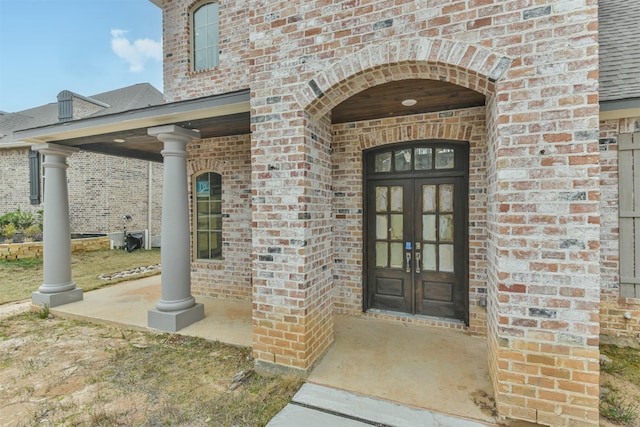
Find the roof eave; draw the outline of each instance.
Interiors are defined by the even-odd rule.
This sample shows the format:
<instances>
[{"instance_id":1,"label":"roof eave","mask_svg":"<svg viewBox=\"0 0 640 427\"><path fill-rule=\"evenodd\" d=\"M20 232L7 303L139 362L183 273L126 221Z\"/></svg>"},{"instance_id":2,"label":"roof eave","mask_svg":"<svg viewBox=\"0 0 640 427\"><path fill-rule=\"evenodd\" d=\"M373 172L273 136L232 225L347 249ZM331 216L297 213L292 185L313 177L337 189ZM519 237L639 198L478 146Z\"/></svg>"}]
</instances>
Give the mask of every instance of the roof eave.
<instances>
[{"instance_id":1,"label":"roof eave","mask_svg":"<svg viewBox=\"0 0 640 427\"><path fill-rule=\"evenodd\" d=\"M636 117L640 117L640 98L630 98L621 100L601 101L600 104L600 120L612 120Z\"/></svg>"},{"instance_id":2,"label":"roof eave","mask_svg":"<svg viewBox=\"0 0 640 427\"><path fill-rule=\"evenodd\" d=\"M15 131L14 136L16 140L25 142L38 143L51 142L96 135L145 127L152 127L179 122L246 112L250 110L249 89L241 91L191 100L153 106L141 109L127 111L110 115L106 115L40 127Z\"/></svg>"}]
</instances>

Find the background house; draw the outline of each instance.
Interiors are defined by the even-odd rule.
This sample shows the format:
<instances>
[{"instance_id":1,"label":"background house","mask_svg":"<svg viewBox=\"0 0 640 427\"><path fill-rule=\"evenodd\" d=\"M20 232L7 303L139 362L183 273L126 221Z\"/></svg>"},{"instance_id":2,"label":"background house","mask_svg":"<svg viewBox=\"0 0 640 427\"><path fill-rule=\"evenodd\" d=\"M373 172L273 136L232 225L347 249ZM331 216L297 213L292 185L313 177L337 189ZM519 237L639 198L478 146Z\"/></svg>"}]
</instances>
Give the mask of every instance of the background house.
<instances>
[{"instance_id":1,"label":"background house","mask_svg":"<svg viewBox=\"0 0 640 427\"><path fill-rule=\"evenodd\" d=\"M101 234L121 232L123 224L122 215L129 214L134 219L126 224L129 230L149 229L153 235L159 235L160 229L162 163L98 153L88 147L68 159L71 166L68 176L70 207L70 220L72 233L86 234L97 233ZM147 83L130 86L87 97L66 90L59 93L57 102L14 113L0 112L0 180L4 183L0 187L0 215L19 208L23 211L35 212L43 208L43 196L41 154L29 150L30 144L18 141L13 132L21 129L42 127L54 124L78 121L88 118L102 117L163 103L163 94Z\"/></svg>"}]
</instances>

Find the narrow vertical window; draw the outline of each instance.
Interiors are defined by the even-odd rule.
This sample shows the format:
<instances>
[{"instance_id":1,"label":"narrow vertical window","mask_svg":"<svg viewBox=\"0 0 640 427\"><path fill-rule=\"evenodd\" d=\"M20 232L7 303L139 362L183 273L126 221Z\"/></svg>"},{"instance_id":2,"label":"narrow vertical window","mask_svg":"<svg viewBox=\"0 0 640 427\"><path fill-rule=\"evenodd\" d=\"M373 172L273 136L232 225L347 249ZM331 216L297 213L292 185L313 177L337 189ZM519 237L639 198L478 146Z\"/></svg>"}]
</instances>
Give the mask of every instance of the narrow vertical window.
<instances>
[{"instance_id":1,"label":"narrow vertical window","mask_svg":"<svg viewBox=\"0 0 640 427\"><path fill-rule=\"evenodd\" d=\"M29 175L30 197L30 203L33 205L39 205L41 201L40 172L40 155L38 152L30 150L28 155L29 161Z\"/></svg>"},{"instance_id":2,"label":"narrow vertical window","mask_svg":"<svg viewBox=\"0 0 640 427\"><path fill-rule=\"evenodd\" d=\"M197 259L202 259L213 260L222 258L222 211L221 207L222 201L221 197L222 191L220 175L212 172L206 172L197 176L195 180L195 255Z\"/></svg>"},{"instance_id":3,"label":"narrow vertical window","mask_svg":"<svg viewBox=\"0 0 640 427\"><path fill-rule=\"evenodd\" d=\"M203 4L193 12L193 41L194 71L202 70L215 67L219 64L219 23L218 19L219 11L219 5L215 2Z\"/></svg>"}]
</instances>

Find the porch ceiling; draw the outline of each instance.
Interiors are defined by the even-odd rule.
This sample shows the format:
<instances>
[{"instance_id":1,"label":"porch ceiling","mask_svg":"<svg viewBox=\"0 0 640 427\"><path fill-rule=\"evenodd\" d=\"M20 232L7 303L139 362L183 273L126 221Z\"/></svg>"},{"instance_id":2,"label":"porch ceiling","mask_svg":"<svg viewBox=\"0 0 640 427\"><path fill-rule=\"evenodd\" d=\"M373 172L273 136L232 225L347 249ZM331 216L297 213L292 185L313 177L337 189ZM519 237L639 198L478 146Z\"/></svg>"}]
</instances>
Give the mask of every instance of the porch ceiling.
<instances>
[{"instance_id":1,"label":"porch ceiling","mask_svg":"<svg viewBox=\"0 0 640 427\"><path fill-rule=\"evenodd\" d=\"M114 155L161 162L162 158L160 152L164 146L154 137L148 136L147 131L150 127L172 124L190 129L199 130L203 138L250 133L249 90L192 100L165 104L117 114L73 121L37 128L23 130L15 133L16 137L21 141L32 143L54 143L66 146L78 147L84 150Z\"/></svg>"},{"instance_id":2,"label":"porch ceiling","mask_svg":"<svg viewBox=\"0 0 640 427\"><path fill-rule=\"evenodd\" d=\"M355 121L378 119L382 118L465 108L485 105L485 99L484 95L469 89L443 81L419 79L409 79L405 80L395 81L369 88L347 99L332 109L332 123L343 123ZM412 106L402 106L402 100L411 99L418 101Z\"/></svg>"}]
</instances>

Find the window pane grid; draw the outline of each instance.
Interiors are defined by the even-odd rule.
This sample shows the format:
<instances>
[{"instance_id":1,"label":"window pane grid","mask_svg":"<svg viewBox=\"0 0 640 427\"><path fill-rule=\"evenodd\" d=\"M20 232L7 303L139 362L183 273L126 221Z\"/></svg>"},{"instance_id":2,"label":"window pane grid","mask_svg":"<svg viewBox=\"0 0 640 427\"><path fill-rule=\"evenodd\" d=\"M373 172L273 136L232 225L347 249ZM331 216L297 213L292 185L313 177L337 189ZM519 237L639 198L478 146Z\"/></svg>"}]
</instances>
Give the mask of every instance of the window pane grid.
<instances>
[{"instance_id":1,"label":"window pane grid","mask_svg":"<svg viewBox=\"0 0 640 427\"><path fill-rule=\"evenodd\" d=\"M196 71L209 68L213 68L219 64L219 44L218 3L213 2L203 5L194 12L193 19L193 34L194 70Z\"/></svg>"},{"instance_id":2,"label":"window pane grid","mask_svg":"<svg viewBox=\"0 0 640 427\"><path fill-rule=\"evenodd\" d=\"M222 223L221 176L215 173L207 172L196 177L195 184L196 201L195 206L195 222L196 234L195 251L197 259L221 259L222 255Z\"/></svg>"}]
</instances>

